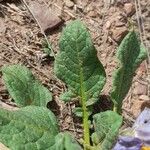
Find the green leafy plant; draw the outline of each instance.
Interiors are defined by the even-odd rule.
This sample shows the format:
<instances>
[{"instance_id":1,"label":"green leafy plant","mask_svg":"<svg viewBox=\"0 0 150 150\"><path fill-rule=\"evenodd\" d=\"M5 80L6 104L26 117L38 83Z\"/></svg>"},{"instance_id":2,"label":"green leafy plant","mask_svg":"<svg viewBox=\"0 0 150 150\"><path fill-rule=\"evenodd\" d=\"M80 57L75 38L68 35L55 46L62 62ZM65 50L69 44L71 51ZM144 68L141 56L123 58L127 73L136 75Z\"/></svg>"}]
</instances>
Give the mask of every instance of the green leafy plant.
<instances>
[{"instance_id":1,"label":"green leafy plant","mask_svg":"<svg viewBox=\"0 0 150 150\"><path fill-rule=\"evenodd\" d=\"M0 109L0 123L1 121L0 128L0 141L6 145L13 150L30 149L34 150L35 149L49 149L55 142L55 137L58 133L58 127L56 119L53 113L47 109L43 107L33 106L27 106L27 107L19 109L19 110L12 112L2 109Z\"/></svg>"},{"instance_id":2,"label":"green leafy plant","mask_svg":"<svg viewBox=\"0 0 150 150\"><path fill-rule=\"evenodd\" d=\"M0 142L4 143L7 147L11 148L11 150L29 150L27 149L34 150L65 150L69 150L70 145L73 146L71 150L75 150L81 148L78 143L75 143L70 135L66 133L59 133L58 124L55 116L51 111L46 108L38 106L28 106L15 111L11 112L4 109L0 109Z\"/></svg>"},{"instance_id":3,"label":"green leafy plant","mask_svg":"<svg viewBox=\"0 0 150 150\"><path fill-rule=\"evenodd\" d=\"M144 59L146 59L147 56L146 51L143 45L141 44L140 43L138 37L134 31L132 31L128 33L128 34L123 40L120 45L117 52L117 57L119 61L119 66L114 75L113 85L111 93L111 98L114 103L114 110L121 112L121 108L122 102L129 90L133 80L134 74L136 70Z\"/></svg>"},{"instance_id":4,"label":"green leafy plant","mask_svg":"<svg viewBox=\"0 0 150 150\"><path fill-rule=\"evenodd\" d=\"M64 30L60 39L60 51L56 58L54 66L54 71L57 77L67 84L68 90L59 97L65 102L68 102L74 99L79 100L80 105L73 110L77 116L82 117L83 123L83 140L80 140L80 144L67 132L63 133L59 131L57 120L53 113L45 107L48 101L52 100L50 92L37 81L26 67L19 65L15 65L4 67L2 69L3 77L6 86L11 96L19 106L25 106L25 107L13 112L4 109L0 109L0 141L12 150L24 150L28 149L37 150L82 150L82 146L84 150L109 150L112 148L117 137L123 120L122 116L120 115L122 102L129 90L135 71L139 65L146 57L146 52L143 46L142 47L135 32L131 30L123 40L118 49L117 56L119 62L117 70L115 71L113 85L111 92L111 98L114 104L114 111L110 110L98 113L93 115L93 104L97 102L99 98L99 95L106 81L106 76L104 68L97 56L96 50L93 44L89 33L84 25L78 20L76 20L69 24ZM93 125L94 132L90 134L90 129ZM89 117L90 115L92 119L90 121ZM27 106L29 105L36 105L34 106Z\"/></svg>"},{"instance_id":5,"label":"green leafy plant","mask_svg":"<svg viewBox=\"0 0 150 150\"><path fill-rule=\"evenodd\" d=\"M120 126L122 125L122 121L123 121L122 117L116 113L111 111L105 111L107 112L102 112L94 115L93 118L93 122L95 130L95 131L92 135L92 140L95 145L97 145L97 149L100 150L107 150L111 149L117 137Z\"/></svg>"},{"instance_id":6,"label":"green leafy plant","mask_svg":"<svg viewBox=\"0 0 150 150\"><path fill-rule=\"evenodd\" d=\"M104 69L97 57L97 53L94 46L92 42L89 34L84 25L79 21L75 21L65 28L65 29L60 40L60 52L57 56L55 62L54 70L57 77L64 81L67 85L69 89L69 92L65 93L65 96L70 96L70 101L72 95L75 96L79 96L80 103L82 108L83 116L84 136L85 144L90 144L90 137L88 119L89 116L88 109L87 105L90 105L95 102L98 98L99 94L105 83L106 77Z\"/></svg>"},{"instance_id":7,"label":"green leafy plant","mask_svg":"<svg viewBox=\"0 0 150 150\"><path fill-rule=\"evenodd\" d=\"M42 44L43 50L44 51L46 55L50 56L54 56L52 52L52 48L50 44L51 43L48 43L45 39Z\"/></svg>"},{"instance_id":8,"label":"green leafy plant","mask_svg":"<svg viewBox=\"0 0 150 150\"><path fill-rule=\"evenodd\" d=\"M42 106L46 106L48 102L52 100L52 98L51 94L48 89L41 85L39 81L36 80L29 69L24 66L18 65L13 65L9 66L6 66L2 68L3 78L5 82L5 84L11 96L17 104L17 105L22 106L33 105Z\"/></svg>"}]
</instances>

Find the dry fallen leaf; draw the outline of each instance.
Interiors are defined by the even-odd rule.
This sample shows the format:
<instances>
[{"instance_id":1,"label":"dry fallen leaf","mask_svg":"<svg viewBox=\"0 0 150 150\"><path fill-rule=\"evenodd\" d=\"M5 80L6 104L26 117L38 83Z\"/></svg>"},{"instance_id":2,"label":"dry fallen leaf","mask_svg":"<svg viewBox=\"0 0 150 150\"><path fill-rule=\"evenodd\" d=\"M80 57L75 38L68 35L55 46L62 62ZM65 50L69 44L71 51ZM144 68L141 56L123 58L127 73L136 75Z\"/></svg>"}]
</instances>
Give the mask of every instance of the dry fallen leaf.
<instances>
[{"instance_id":1,"label":"dry fallen leaf","mask_svg":"<svg viewBox=\"0 0 150 150\"><path fill-rule=\"evenodd\" d=\"M53 10L49 10L49 8L45 5L47 4L41 4L35 1L30 1L29 3L29 7L32 12L32 13L37 20L41 27L44 32L52 31L55 28L59 26L62 22L62 20L51 11Z\"/></svg>"}]
</instances>

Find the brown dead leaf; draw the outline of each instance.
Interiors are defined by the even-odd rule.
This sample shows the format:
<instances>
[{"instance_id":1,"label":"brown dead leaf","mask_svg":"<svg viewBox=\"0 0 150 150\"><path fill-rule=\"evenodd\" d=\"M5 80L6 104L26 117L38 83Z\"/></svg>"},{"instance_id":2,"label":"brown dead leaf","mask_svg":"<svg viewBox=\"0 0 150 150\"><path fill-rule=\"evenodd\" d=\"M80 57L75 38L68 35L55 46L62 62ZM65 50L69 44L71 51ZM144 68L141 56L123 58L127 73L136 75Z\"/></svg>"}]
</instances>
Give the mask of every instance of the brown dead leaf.
<instances>
[{"instance_id":1,"label":"brown dead leaf","mask_svg":"<svg viewBox=\"0 0 150 150\"><path fill-rule=\"evenodd\" d=\"M30 1L29 3L29 7L32 12L34 16L37 20L41 27L44 32L52 31L55 28L59 26L62 22L62 20L52 12L52 10L50 11L48 7L47 8L46 4L41 4L35 1Z\"/></svg>"}]
</instances>

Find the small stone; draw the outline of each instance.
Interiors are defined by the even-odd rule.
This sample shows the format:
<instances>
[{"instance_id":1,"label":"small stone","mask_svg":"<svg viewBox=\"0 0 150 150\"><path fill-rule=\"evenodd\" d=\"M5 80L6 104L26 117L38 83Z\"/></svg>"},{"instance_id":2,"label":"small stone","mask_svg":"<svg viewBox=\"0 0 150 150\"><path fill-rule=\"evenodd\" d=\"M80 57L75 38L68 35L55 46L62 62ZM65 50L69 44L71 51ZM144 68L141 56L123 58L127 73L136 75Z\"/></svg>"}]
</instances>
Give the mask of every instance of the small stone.
<instances>
[{"instance_id":1,"label":"small stone","mask_svg":"<svg viewBox=\"0 0 150 150\"><path fill-rule=\"evenodd\" d=\"M146 95L140 95L139 98L140 100L149 101L150 99L150 97Z\"/></svg>"},{"instance_id":2,"label":"small stone","mask_svg":"<svg viewBox=\"0 0 150 150\"><path fill-rule=\"evenodd\" d=\"M42 30L43 30L44 33L44 30L46 34L47 32L47 34L54 29L55 29L60 25L62 24L62 20L56 15L55 15L51 9L50 11L46 4L40 4L39 2L35 1L30 1L29 3L29 7L35 17L38 21L40 25Z\"/></svg>"},{"instance_id":3,"label":"small stone","mask_svg":"<svg viewBox=\"0 0 150 150\"><path fill-rule=\"evenodd\" d=\"M69 0L65 0L65 3L67 7L72 8L74 5L73 1Z\"/></svg>"},{"instance_id":4,"label":"small stone","mask_svg":"<svg viewBox=\"0 0 150 150\"><path fill-rule=\"evenodd\" d=\"M135 13L135 9L134 4L130 3L125 3L124 5L124 9L127 14L127 16L131 16Z\"/></svg>"},{"instance_id":5,"label":"small stone","mask_svg":"<svg viewBox=\"0 0 150 150\"><path fill-rule=\"evenodd\" d=\"M113 35L112 36L115 41L119 43L120 43L125 36L128 32L127 28L125 27L119 27L117 28L112 31Z\"/></svg>"}]
</instances>

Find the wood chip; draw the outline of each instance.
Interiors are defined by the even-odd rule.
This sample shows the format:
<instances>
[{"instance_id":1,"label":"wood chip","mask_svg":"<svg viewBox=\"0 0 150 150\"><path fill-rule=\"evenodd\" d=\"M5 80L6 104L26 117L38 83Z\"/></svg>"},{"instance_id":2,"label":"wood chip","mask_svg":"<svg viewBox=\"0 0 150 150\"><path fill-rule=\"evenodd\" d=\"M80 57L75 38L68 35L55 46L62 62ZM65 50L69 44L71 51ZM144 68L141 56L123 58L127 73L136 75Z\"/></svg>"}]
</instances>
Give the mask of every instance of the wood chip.
<instances>
[{"instance_id":1,"label":"wood chip","mask_svg":"<svg viewBox=\"0 0 150 150\"><path fill-rule=\"evenodd\" d=\"M134 4L130 3L125 3L124 5L124 9L127 15L127 16L131 16L135 13L135 9Z\"/></svg>"},{"instance_id":2,"label":"wood chip","mask_svg":"<svg viewBox=\"0 0 150 150\"><path fill-rule=\"evenodd\" d=\"M72 8L74 5L73 1L69 0L65 0L65 3L67 7Z\"/></svg>"},{"instance_id":3,"label":"wood chip","mask_svg":"<svg viewBox=\"0 0 150 150\"><path fill-rule=\"evenodd\" d=\"M150 97L146 95L141 95L140 94L139 99L146 101L150 101Z\"/></svg>"},{"instance_id":4,"label":"wood chip","mask_svg":"<svg viewBox=\"0 0 150 150\"><path fill-rule=\"evenodd\" d=\"M112 31L113 35L112 35L114 40L119 43L120 43L128 32L127 28L123 26L124 27L119 27L117 28Z\"/></svg>"},{"instance_id":5,"label":"wood chip","mask_svg":"<svg viewBox=\"0 0 150 150\"><path fill-rule=\"evenodd\" d=\"M135 86L133 92L135 95L147 95L147 91L148 89L147 85L142 84L138 82L135 82Z\"/></svg>"}]
</instances>

